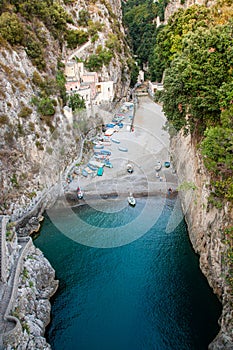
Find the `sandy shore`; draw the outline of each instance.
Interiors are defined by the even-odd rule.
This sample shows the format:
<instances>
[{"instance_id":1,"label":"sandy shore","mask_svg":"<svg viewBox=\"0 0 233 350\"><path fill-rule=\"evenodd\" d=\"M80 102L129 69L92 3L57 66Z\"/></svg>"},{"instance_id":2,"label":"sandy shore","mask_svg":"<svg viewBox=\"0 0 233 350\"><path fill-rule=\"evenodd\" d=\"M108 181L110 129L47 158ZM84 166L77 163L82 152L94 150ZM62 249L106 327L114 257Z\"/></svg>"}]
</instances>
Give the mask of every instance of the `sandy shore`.
<instances>
[{"instance_id":1,"label":"sandy shore","mask_svg":"<svg viewBox=\"0 0 233 350\"><path fill-rule=\"evenodd\" d=\"M136 112L134 122L134 131L130 132L131 119L125 113L124 127L114 134L113 138L120 140L120 145L112 142L110 146L105 146L104 149L108 149L111 153L110 160L114 168L104 167L104 171L103 176L85 177L81 175L76 177L67 187L66 192L68 194L74 193L79 185L83 189L85 199L96 197L101 197L113 195L126 197L130 192L137 196L154 195L158 194L163 195L167 194L169 187L175 192L177 187L177 179L172 166L168 169L163 166L159 173L160 177L156 177L156 172L154 168L156 161L161 161L162 165L166 161L170 161L169 150L169 134L163 130L166 120L160 106L151 101L149 97L141 97L136 107ZM126 171L128 163L133 164L134 168L134 172L130 174ZM119 147L127 148L129 152L122 152ZM111 122L110 116L106 122Z\"/></svg>"}]
</instances>

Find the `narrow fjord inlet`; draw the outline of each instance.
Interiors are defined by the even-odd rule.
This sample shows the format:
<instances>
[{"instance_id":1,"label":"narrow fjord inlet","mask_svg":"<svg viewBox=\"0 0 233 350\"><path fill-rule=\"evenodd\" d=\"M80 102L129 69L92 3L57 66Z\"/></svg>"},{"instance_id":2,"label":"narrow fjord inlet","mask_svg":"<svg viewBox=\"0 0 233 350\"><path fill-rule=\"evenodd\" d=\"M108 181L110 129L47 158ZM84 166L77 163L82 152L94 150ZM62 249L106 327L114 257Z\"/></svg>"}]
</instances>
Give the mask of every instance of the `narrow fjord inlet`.
<instances>
[{"instance_id":1,"label":"narrow fjord inlet","mask_svg":"<svg viewBox=\"0 0 233 350\"><path fill-rule=\"evenodd\" d=\"M0 208L0 350L233 350L233 44L233 0L0 0Z\"/></svg>"},{"instance_id":2,"label":"narrow fjord inlet","mask_svg":"<svg viewBox=\"0 0 233 350\"><path fill-rule=\"evenodd\" d=\"M57 229L48 217L45 218L40 235L35 241L36 246L40 248L53 265L60 283L58 291L52 299L52 318L47 330L47 339L53 350L71 350L75 349L86 350L131 350L206 350L208 345L216 335L219 329L217 322L221 312L221 306L208 285L198 266L198 258L192 249L183 219L172 232L167 232L166 228L175 204L176 199L166 199L162 213L151 229L140 238L129 244L115 248L105 249L87 247L69 239ZM145 205L147 198L139 198L135 208L128 207L117 200L108 203L109 213L105 210L103 202L98 204L96 210L88 206L77 207L74 212L81 220L95 226L97 235L101 225L105 227L123 227L126 236L131 233L127 231L127 222L133 222ZM58 210L58 220L65 221L67 228L79 232L83 227L77 227ZM156 197L151 200L149 215L153 216L155 211L163 204L162 198ZM84 236L89 232L82 232Z\"/></svg>"}]
</instances>

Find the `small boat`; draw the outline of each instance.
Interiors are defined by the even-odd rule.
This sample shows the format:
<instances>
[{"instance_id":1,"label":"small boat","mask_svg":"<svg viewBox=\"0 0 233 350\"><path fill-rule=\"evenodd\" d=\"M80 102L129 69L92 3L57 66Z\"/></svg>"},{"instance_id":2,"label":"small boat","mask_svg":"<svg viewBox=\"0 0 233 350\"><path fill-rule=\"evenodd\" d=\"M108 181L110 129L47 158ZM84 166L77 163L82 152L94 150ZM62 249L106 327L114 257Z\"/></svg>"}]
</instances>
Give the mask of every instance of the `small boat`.
<instances>
[{"instance_id":1,"label":"small boat","mask_svg":"<svg viewBox=\"0 0 233 350\"><path fill-rule=\"evenodd\" d=\"M104 147L104 145L98 144L97 143L94 147L94 149L103 149Z\"/></svg>"},{"instance_id":2,"label":"small boat","mask_svg":"<svg viewBox=\"0 0 233 350\"><path fill-rule=\"evenodd\" d=\"M157 171L161 170L162 166L161 162L159 160L157 163L156 161L155 168L156 172Z\"/></svg>"},{"instance_id":3,"label":"small boat","mask_svg":"<svg viewBox=\"0 0 233 350\"><path fill-rule=\"evenodd\" d=\"M103 168L104 167L100 167L97 172L97 176L102 176L104 171Z\"/></svg>"},{"instance_id":4,"label":"small boat","mask_svg":"<svg viewBox=\"0 0 233 350\"><path fill-rule=\"evenodd\" d=\"M165 161L164 164L165 168L169 168L170 166L170 162L169 161Z\"/></svg>"},{"instance_id":5,"label":"small boat","mask_svg":"<svg viewBox=\"0 0 233 350\"><path fill-rule=\"evenodd\" d=\"M80 187L78 187L77 190L77 198L79 199L83 199L83 193Z\"/></svg>"},{"instance_id":6,"label":"small boat","mask_svg":"<svg viewBox=\"0 0 233 350\"><path fill-rule=\"evenodd\" d=\"M105 125L107 129L108 128L114 128L116 124L114 123L109 123Z\"/></svg>"},{"instance_id":7,"label":"small boat","mask_svg":"<svg viewBox=\"0 0 233 350\"><path fill-rule=\"evenodd\" d=\"M82 175L86 177L88 176L88 172L84 169L82 171Z\"/></svg>"},{"instance_id":8,"label":"small boat","mask_svg":"<svg viewBox=\"0 0 233 350\"><path fill-rule=\"evenodd\" d=\"M96 167L92 165L89 163L87 165L89 169L93 170L94 171L98 170L98 167Z\"/></svg>"},{"instance_id":9,"label":"small boat","mask_svg":"<svg viewBox=\"0 0 233 350\"><path fill-rule=\"evenodd\" d=\"M128 149L123 147L118 147L119 150L123 152L128 152Z\"/></svg>"},{"instance_id":10,"label":"small boat","mask_svg":"<svg viewBox=\"0 0 233 350\"><path fill-rule=\"evenodd\" d=\"M133 208L136 204L136 200L131 193L129 197L128 196L128 201L129 205L133 206Z\"/></svg>"},{"instance_id":11,"label":"small boat","mask_svg":"<svg viewBox=\"0 0 233 350\"><path fill-rule=\"evenodd\" d=\"M119 128L123 128L124 124L121 122L117 124Z\"/></svg>"},{"instance_id":12,"label":"small boat","mask_svg":"<svg viewBox=\"0 0 233 350\"><path fill-rule=\"evenodd\" d=\"M95 168L96 171L98 168L103 166L103 163L97 161L91 160L90 160L88 164Z\"/></svg>"},{"instance_id":13,"label":"small boat","mask_svg":"<svg viewBox=\"0 0 233 350\"><path fill-rule=\"evenodd\" d=\"M111 141L117 144L120 144L120 141L116 139L112 138L111 137Z\"/></svg>"},{"instance_id":14,"label":"small boat","mask_svg":"<svg viewBox=\"0 0 233 350\"><path fill-rule=\"evenodd\" d=\"M131 172L132 174L134 170L132 165L130 164L128 164L127 167L127 172L131 174Z\"/></svg>"},{"instance_id":15,"label":"small boat","mask_svg":"<svg viewBox=\"0 0 233 350\"><path fill-rule=\"evenodd\" d=\"M113 168L113 167L112 163L108 160L107 159L104 163L104 164L106 167Z\"/></svg>"},{"instance_id":16,"label":"small boat","mask_svg":"<svg viewBox=\"0 0 233 350\"><path fill-rule=\"evenodd\" d=\"M111 151L107 150L104 150L104 149L100 151L100 154L105 155L111 155Z\"/></svg>"},{"instance_id":17,"label":"small boat","mask_svg":"<svg viewBox=\"0 0 233 350\"><path fill-rule=\"evenodd\" d=\"M106 130L105 135L106 136L112 136L115 131L114 128L110 128Z\"/></svg>"},{"instance_id":18,"label":"small boat","mask_svg":"<svg viewBox=\"0 0 233 350\"><path fill-rule=\"evenodd\" d=\"M94 155L94 158L97 160L103 161L104 160L109 159L109 155L103 155L99 154L101 155Z\"/></svg>"}]
</instances>

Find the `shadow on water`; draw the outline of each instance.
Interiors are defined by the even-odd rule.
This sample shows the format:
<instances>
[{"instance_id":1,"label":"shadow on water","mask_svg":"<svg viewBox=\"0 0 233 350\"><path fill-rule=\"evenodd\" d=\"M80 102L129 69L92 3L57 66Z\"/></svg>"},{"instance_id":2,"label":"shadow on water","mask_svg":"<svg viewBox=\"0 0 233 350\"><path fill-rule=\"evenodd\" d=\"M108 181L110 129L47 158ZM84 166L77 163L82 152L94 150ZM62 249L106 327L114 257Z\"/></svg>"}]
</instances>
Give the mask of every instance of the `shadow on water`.
<instances>
[{"instance_id":1,"label":"shadow on water","mask_svg":"<svg viewBox=\"0 0 233 350\"><path fill-rule=\"evenodd\" d=\"M56 275L60 282L59 288L56 294L52 299L52 318L46 332L47 339L54 350L111 350L207 350L208 345L216 335L219 329L217 321L221 313L221 306L198 267L198 256L194 253L188 238L186 225L183 220L172 232L166 234L166 226L174 206L174 200L167 199L161 215L156 222L143 236L129 244L115 248L101 249L85 246L71 240L60 232L47 216L42 226L40 235L35 241L36 246L40 248L56 270ZM100 226L109 227L124 226L124 224L135 219L145 204L146 199L139 198L136 208L130 208L126 206L119 211L110 210L106 212L86 206L75 208L74 213L90 224L95 226L97 231ZM158 198L154 198L151 208L151 214L160 203Z\"/></svg>"}]
</instances>

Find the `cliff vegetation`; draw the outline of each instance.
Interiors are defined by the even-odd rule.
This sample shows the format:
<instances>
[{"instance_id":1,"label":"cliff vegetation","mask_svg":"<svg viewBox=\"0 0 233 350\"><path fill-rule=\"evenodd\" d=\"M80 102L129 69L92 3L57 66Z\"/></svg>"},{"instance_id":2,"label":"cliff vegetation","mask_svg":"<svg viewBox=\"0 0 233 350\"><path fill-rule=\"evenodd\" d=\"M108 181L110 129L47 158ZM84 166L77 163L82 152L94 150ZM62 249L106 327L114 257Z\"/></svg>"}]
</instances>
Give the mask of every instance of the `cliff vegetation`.
<instances>
[{"instance_id":1,"label":"cliff vegetation","mask_svg":"<svg viewBox=\"0 0 233 350\"><path fill-rule=\"evenodd\" d=\"M67 60L72 59L79 59L83 61L87 69L97 71L106 80L114 80L116 101L126 94L129 84L130 71L134 65L129 49L125 40L125 34L121 21L121 7L120 2L73 0L56 1L44 0L39 1L19 0L2 1L0 3L0 77L1 81L0 96L0 134L1 138L0 165L1 170L0 181L2 189L2 194L0 200L0 213L12 215L15 221L32 208L49 188L58 181L60 174L79 152L81 140L84 136L81 129L73 127L63 113L63 108L67 105L71 108L85 108L82 100L78 100L78 96L68 102L65 85L64 67ZM82 118L86 118L85 123L90 125L92 121L93 130L101 120L93 114L88 122L87 116L83 111ZM81 58L77 57L81 47Z\"/></svg>"}]
</instances>

